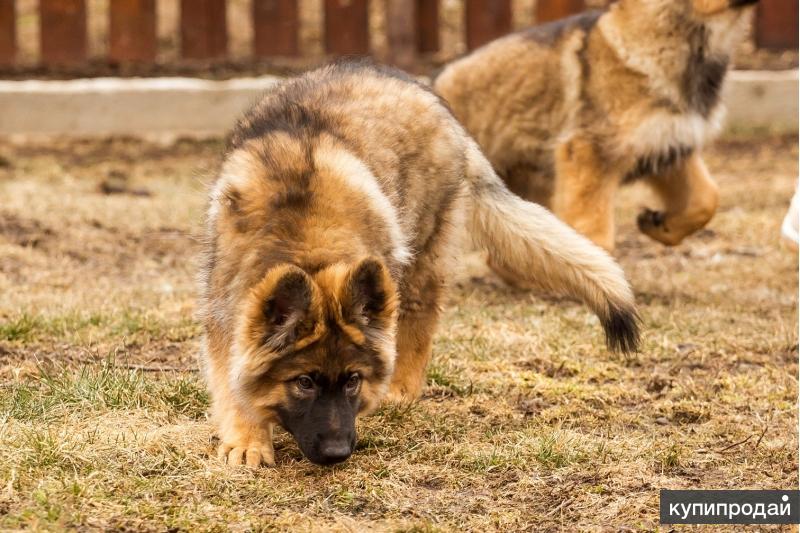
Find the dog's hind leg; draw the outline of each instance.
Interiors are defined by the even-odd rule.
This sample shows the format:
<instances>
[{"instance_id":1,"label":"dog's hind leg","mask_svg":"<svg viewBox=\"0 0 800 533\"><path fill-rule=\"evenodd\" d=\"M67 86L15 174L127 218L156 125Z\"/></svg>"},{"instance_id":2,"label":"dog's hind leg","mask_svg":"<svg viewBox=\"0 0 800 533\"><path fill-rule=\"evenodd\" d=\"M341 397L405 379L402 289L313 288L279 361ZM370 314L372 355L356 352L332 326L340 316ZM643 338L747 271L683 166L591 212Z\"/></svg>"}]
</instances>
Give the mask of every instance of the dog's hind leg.
<instances>
[{"instance_id":1,"label":"dog's hind leg","mask_svg":"<svg viewBox=\"0 0 800 533\"><path fill-rule=\"evenodd\" d=\"M699 154L693 154L669 172L648 178L648 182L664 203L664 211L656 211L648 209L639 214L637 221L640 231L657 241L670 246L679 244L685 237L704 227L711 219L715 213L718 205L718 187L709 173Z\"/></svg>"},{"instance_id":2,"label":"dog's hind leg","mask_svg":"<svg viewBox=\"0 0 800 533\"><path fill-rule=\"evenodd\" d=\"M615 234L613 200L622 178L605 164L595 145L589 141L581 139L571 139L557 147L555 155L556 165L556 178L552 201L552 211L563 221L607 251L613 250Z\"/></svg>"},{"instance_id":3,"label":"dog's hind leg","mask_svg":"<svg viewBox=\"0 0 800 533\"><path fill-rule=\"evenodd\" d=\"M544 165L540 166L536 164L536 159L532 162L520 162L508 168L500 175L508 188L513 192L524 199L549 208L553 192L553 178L552 171L548 171Z\"/></svg>"}]
</instances>

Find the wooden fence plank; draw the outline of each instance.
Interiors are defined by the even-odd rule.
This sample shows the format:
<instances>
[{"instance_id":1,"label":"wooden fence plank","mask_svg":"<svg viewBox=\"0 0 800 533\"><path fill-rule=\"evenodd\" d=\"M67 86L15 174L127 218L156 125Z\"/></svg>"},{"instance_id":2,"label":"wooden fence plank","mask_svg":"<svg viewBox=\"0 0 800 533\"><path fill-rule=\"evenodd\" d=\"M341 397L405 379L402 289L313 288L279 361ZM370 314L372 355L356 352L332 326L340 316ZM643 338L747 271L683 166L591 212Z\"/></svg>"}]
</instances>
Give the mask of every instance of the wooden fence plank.
<instances>
[{"instance_id":1,"label":"wooden fence plank","mask_svg":"<svg viewBox=\"0 0 800 533\"><path fill-rule=\"evenodd\" d=\"M298 0L253 0L254 48L254 56L259 57L282 56L296 56L298 52L299 18Z\"/></svg>"},{"instance_id":2,"label":"wooden fence plank","mask_svg":"<svg viewBox=\"0 0 800 533\"><path fill-rule=\"evenodd\" d=\"M113 62L122 63L145 62L154 62L156 57L156 9L155 0L110 0L109 43L109 59Z\"/></svg>"},{"instance_id":3,"label":"wooden fence plank","mask_svg":"<svg viewBox=\"0 0 800 533\"><path fill-rule=\"evenodd\" d=\"M386 16L386 33L389 49L389 62L403 68L408 68L413 64L416 58L416 0L384 0Z\"/></svg>"},{"instance_id":4,"label":"wooden fence plank","mask_svg":"<svg viewBox=\"0 0 800 533\"><path fill-rule=\"evenodd\" d=\"M540 23L560 19L581 12L586 8L584 0L539 0L536 2L535 17L535 22Z\"/></svg>"},{"instance_id":5,"label":"wooden fence plank","mask_svg":"<svg viewBox=\"0 0 800 533\"><path fill-rule=\"evenodd\" d=\"M429 53L436 52L440 49L439 26L439 0L416 0L416 41L417 51L423 53Z\"/></svg>"},{"instance_id":6,"label":"wooden fence plank","mask_svg":"<svg viewBox=\"0 0 800 533\"><path fill-rule=\"evenodd\" d=\"M339 55L367 55L369 51L368 0L325 0L325 46L328 53Z\"/></svg>"},{"instance_id":7,"label":"wooden fence plank","mask_svg":"<svg viewBox=\"0 0 800 533\"><path fill-rule=\"evenodd\" d=\"M226 0L181 0L180 4L181 18L181 51L183 58L204 60L224 58L227 52Z\"/></svg>"},{"instance_id":8,"label":"wooden fence plank","mask_svg":"<svg viewBox=\"0 0 800 533\"><path fill-rule=\"evenodd\" d=\"M42 63L48 66L58 66L79 64L86 60L87 52L87 34L86 5L85 0L40 0L39 4L40 14L40 43Z\"/></svg>"},{"instance_id":9,"label":"wooden fence plank","mask_svg":"<svg viewBox=\"0 0 800 533\"><path fill-rule=\"evenodd\" d=\"M507 33L511 30L512 13L510 0L466 0L466 34L467 47L471 50Z\"/></svg>"},{"instance_id":10,"label":"wooden fence plank","mask_svg":"<svg viewBox=\"0 0 800 533\"><path fill-rule=\"evenodd\" d=\"M16 19L15 0L0 0L0 65L10 65L14 63L16 55Z\"/></svg>"},{"instance_id":11,"label":"wooden fence plank","mask_svg":"<svg viewBox=\"0 0 800 533\"><path fill-rule=\"evenodd\" d=\"M798 46L798 0L761 0L758 5L756 16L756 43L758 47L780 50L796 50Z\"/></svg>"}]
</instances>

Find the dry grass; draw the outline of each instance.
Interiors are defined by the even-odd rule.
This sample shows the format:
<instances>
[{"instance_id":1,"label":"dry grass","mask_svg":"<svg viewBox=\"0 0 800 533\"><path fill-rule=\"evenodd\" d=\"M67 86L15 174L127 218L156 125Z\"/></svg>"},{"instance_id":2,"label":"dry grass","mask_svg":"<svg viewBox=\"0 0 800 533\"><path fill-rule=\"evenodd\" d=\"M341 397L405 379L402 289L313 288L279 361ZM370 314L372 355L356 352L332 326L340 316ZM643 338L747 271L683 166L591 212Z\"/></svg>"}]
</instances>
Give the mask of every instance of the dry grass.
<instances>
[{"instance_id":1,"label":"dry grass","mask_svg":"<svg viewBox=\"0 0 800 533\"><path fill-rule=\"evenodd\" d=\"M0 144L0 498L0 529L263 530L291 528L301 530L587 530L656 529L659 488L796 488L798 463L797 374L797 258L777 244L778 227L798 175L795 138L743 139L720 142L710 153L710 166L723 187L722 208L710 227L677 248L667 249L638 235L632 221L646 194L636 187L626 190L620 206L619 256L637 291L645 326L645 345L639 356L624 358L606 353L596 319L582 306L503 288L474 261L456 286L439 332L424 399L407 409L389 407L361 421L358 452L344 465L323 469L307 463L284 432L277 435L277 469L227 470L208 457L215 443L204 415L207 397L194 369L198 329L193 319L195 232L203 206L203 173L213 169L221 145L186 143L163 147L123 141L40 146Z\"/></svg>"}]
</instances>

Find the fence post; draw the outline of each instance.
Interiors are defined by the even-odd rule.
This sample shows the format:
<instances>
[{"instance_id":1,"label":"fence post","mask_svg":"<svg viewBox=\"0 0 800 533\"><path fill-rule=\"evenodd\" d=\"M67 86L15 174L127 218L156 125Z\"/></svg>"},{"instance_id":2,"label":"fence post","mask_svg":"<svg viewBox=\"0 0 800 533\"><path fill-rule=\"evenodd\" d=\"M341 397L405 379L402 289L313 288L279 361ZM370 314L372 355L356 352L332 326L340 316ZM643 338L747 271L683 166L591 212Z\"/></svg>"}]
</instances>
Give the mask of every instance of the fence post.
<instances>
[{"instance_id":1,"label":"fence post","mask_svg":"<svg viewBox=\"0 0 800 533\"><path fill-rule=\"evenodd\" d=\"M224 58L227 52L227 35L226 0L180 0L181 51L183 58L202 60Z\"/></svg>"},{"instance_id":2,"label":"fence post","mask_svg":"<svg viewBox=\"0 0 800 533\"><path fill-rule=\"evenodd\" d=\"M778 50L797 49L798 45L798 0L761 0L758 5L756 15L756 43L758 47Z\"/></svg>"},{"instance_id":3,"label":"fence post","mask_svg":"<svg viewBox=\"0 0 800 533\"><path fill-rule=\"evenodd\" d=\"M414 62L416 57L416 0L384 0L386 17L386 31L389 50L389 63L408 69Z\"/></svg>"},{"instance_id":4,"label":"fence post","mask_svg":"<svg viewBox=\"0 0 800 533\"><path fill-rule=\"evenodd\" d=\"M286 56L296 56L298 52L298 43L299 13L297 0L253 0L252 8L254 31L254 53L255 57Z\"/></svg>"},{"instance_id":5,"label":"fence post","mask_svg":"<svg viewBox=\"0 0 800 533\"><path fill-rule=\"evenodd\" d=\"M119 63L134 62L154 62L156 57L156 11L155 0L110 0L110 17L109 32L110 36L109 49L109 59L113 62Z\"/></svg>"},{"instance_id":6,"label":"fence post","mask_svg":"<svg viewBox=\"0 0 800 533\"><path fill-rule=\"evenodd\" d=\"M0 65L5 66L14 64L16 55L16 21L15 0L0 0Z\"/></svg>"},{"instance_id":7,"label":"fence post","mask_svg":"<svg viewBox=\"0 0 800 533\"><path fill-rule=\"evenodd\" d=\"M85 0L40 0L39 4L40 14L40 42L42 62L48 66L60 66L77 64L85 61L87 53L86 6Z\"/></svg>"},{"instance_id":8,"label":"fence post","mask_svg":"<svg viewBox=\"0 0 800 533\"><path fill-rule=\"evenodd\" d=\"M325 30L325 46L328 53L339 55L365 55L369 53L368 0L325 0L324 26Z\"/></svg>"},{"instance_id":9,"label":"fence post","mask_svg":"<svg viewBox=\"0 0 800 533\"><path fill-rule=\"evenodd\" d=\"M429 53L436 52L440 49L439 32L439 0L416 0L416 43L417 51L421 53Z\"/></svg>"},{"instance_id":10,"label":"fence post","mask_svg":"<svg viewBox=\"0 0 800 533\"><path fill-rule=\"evenodd\" d=\"M468 49L472 50L492 40L508 33L511 29L511 23L512 17L510 0L466 0L466 40Z\"/></svg>"},{"instance_id":11,"label":"fence post","mask_svg":"<svg viewBox=\"0 0 800 533\"><path fill-rule=\"evenodd\" d=\"M578 13L584 10L586 6L584 0L539 0L536 2L535 19L535 23L541 23L559 19Z\"/></svg>"}]
</instances>

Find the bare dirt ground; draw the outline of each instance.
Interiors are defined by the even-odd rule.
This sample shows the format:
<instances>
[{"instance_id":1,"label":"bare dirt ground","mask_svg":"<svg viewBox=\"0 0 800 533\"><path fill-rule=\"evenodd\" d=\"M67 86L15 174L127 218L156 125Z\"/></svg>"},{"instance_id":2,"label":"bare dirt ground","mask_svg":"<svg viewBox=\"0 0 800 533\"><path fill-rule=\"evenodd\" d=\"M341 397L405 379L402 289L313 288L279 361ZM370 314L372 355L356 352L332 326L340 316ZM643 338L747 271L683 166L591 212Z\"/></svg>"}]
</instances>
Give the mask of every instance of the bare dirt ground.
<instances>
[{"instance_id":1,"label":"bare dirt ground","mask_svg":"<svg viewBox=\"0 0 800 533\"><path fill-rule=\"evenodd\" d=\"M87 1L88 64L75 67L48 69L39 68L39 31L38 0L17 0L19 47L19 67L0 69L0 78L54 77L61 78L104 76L142 76L187 75L218 79L246 75L295 73L327 62L323 42L324 0L300 0L299 58L253 59L252 0L227 0L228 59L209 63L188 62L180 59L179 0L158 0L157 5L157 28L158 52L156 65L110 65L107 61L109 25L108 14L109 0L91 0ZM420 74L430 75L444 64L466 52L464 0L440 0L440 50L434 54L421 58L415 69ZM739 47L734 68L777 70L798 68L798 54L796 50L774 51L756 48L751 35ZM383 0L371 0L369 4L369 28L371 53L380 62L388 59L385 7ZM512 0L512 23L515 31L535 24L536 0ZM609 0L586 0L587 8L601 8L609 4Z\"/></svg>"},{"instance_id":2,"label":"bare dirt ground","mask_svg":"<svg viewBox=\"0 0 800 533\"><path fill-rule=\"evenodd\" d=\"M676 248L666 248L638 234L633 220L649 197L638 185L625 190L619 205L618 256L637 292L644 325L644 346L640 354L626 358L606 352L597 320L579 304L507 289L474 262L455 287L439 331L423 400L407 408L387 407L360 422L358 450L346 464L324 469L306 462L285 432L277 434L277 468L228 470L213 459L214 441L205 414L208 399L195 368L199 329L193 319L196 236L204 201L204 180L214 169L222 146L217 142L156 145L123 140L0 146L0 529L165 531L364 530L573 530L620 531L657 529L659 488L797 488L798 475L797 256L778 245L779 225L796 183L798 149L795 137L747 138L721 140L708 153L708 164L722 186L722 207L708 228Z\"/></svg>"}]
</instances>

